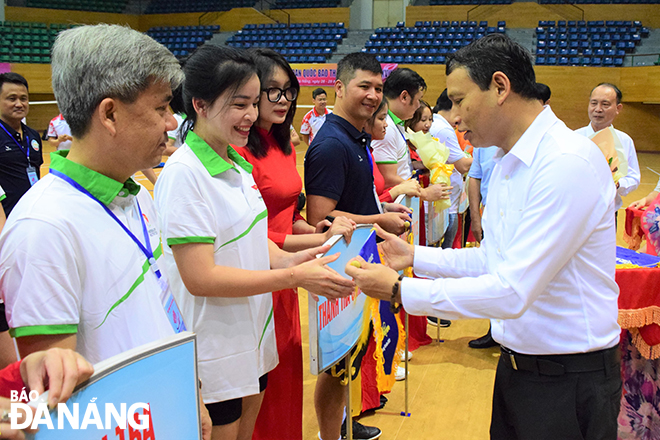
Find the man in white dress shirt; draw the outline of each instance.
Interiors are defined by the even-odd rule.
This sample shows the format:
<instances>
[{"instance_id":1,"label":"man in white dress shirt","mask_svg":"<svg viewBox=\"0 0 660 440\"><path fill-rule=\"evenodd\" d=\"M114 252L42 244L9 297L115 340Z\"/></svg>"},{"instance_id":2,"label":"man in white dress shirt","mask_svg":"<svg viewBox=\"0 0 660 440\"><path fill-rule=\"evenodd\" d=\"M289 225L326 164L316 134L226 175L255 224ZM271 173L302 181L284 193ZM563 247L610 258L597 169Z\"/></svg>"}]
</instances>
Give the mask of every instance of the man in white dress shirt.
<instances>
[{"instance_id":1,"label":"man in white dress shirt","mask_svg":"<svg viewBox=\"0 0 660 440\"><path fill-rule=\"evenodd\" d=\"M623 106L621 102L622 97L622 93L615 84L608 83L601 83L592 90L589 103L588 112L590 124L586 126L576 130L576 132L585 136L590 137L599 131L604 129L612 125L614 120L621 110ZM621 143L626 158L628 163L628 171L626 175L621 178L617 184L617 191L615 197L615 214L622 206L622 197L637 189L640 183L641 176L634 143L631 137L627 134L619 130L614 129Z\"/></svg>"},{"instance_id":2,"label":"man in white dress shirt","mask_svg":"<svg viewBox=\"0 0 660 440\"><path fill-rule=\"evenodd\" d=\"M490 433L492 439L512 440L517 439L616 439L621 386L618 346L620 328L617 323L618 288L614 280L615 264L614 203L615 188L609 169L596 145L567 128L553 113L549 106L543 107L535 95L535 76L529 52L505 36L498 34L481 38L451 55L447 62L447 88L453 104L452 119L474 147L498 146L484 218L484 229L490 231L479 248L449 249L415 247L379 229L385 266L360 261L361 267L347 265L346 271L367 295L390 301L394 307L402 303L411 315L435 315L446 319L491 318L493 338L502 346L495 382ZM395 271L412 265L419 278L400 278Z\"/></svg>"}]
</instances>

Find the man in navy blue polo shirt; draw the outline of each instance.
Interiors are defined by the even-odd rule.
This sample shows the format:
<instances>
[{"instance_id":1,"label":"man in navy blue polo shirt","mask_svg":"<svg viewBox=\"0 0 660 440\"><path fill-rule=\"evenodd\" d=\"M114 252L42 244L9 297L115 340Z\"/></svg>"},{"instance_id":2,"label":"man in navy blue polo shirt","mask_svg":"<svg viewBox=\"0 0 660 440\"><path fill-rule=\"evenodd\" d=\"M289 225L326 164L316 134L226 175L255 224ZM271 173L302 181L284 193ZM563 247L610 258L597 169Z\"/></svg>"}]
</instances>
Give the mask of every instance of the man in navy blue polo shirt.
<instances>
[{"instance_id":1,"label":"man in navy blue polo shirt","mask_svg":"<svg viewBox=\"0 0 660 440\"><path fill-rule=\"evenodd\" d=\"M310 224L316 224L327 216L345 215L360 224L377 223L386 230L399 234L403 232L405 221L409 220L408 214L398 212L383 212L374 189L373 176L373 161L368 149L371 139L370 135L363 131L364 125L378 107L382 99L382 70L376 58L359 52L345 56L338 64L334 113L326 115L326 121L314 138L305 158L305 187L307 195L307 215Z\"/></svg>"},{"instance_id":2,"label":"man in navy blue polo shirt","mask_svg":"<svg viewBox=\"0 0 660 440\"><path fill-rule=\"evenodd\" d=\"M338 63L335 87L336 97L334 113L326 115L326 121L314 138L305 158L305 187L307 195L307 213L309 224L316 224L327 216L345 215L360 224L375 223L398 235L404 231L404 224L409 218L407 214L399 212L383 213L374 188L372 159L369 149L371 137L363 131L364 124L374 113L382 100L383 83L381 66L372 54L354 53L346 56ZM322 440L335 440L345 435L345 425L341 426L346 387L341 385L341 378L326 374L318 376L315 394L315 407ZM370 440L380 437L380 429L361 425L353 421L353 439ZM360 361L356 360L353 365L358 374Z\"/></svg>"},{"instance_id":3,"label":"man in navy blue polo shirt","mask_svg":"<svg viewBox=\"0 0 660 440\"><path fill-rule=\"evenodd\" d=\"M43 162L41 141L39 133L21 122L27 116L29 109L28 83L24 77L16 73L11 72L0 74L0 185L5 191L7 197L1 201L6 215L8 216L15 205L23 195L40 178L40 167Z\"/></svg>"}]
</instances>

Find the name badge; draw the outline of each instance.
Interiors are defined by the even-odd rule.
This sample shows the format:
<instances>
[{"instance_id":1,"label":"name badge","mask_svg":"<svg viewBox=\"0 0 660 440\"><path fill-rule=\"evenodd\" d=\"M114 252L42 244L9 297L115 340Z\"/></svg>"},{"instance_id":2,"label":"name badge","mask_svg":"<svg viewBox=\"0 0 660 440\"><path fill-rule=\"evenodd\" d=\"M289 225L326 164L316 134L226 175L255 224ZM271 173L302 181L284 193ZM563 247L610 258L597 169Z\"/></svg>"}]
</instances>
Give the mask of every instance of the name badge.
<instances>
[{"instance_id":1,"label":"name badge","mask_svg":"<svg viewBox=\"0 0 660 440\"><path fill-rule=\"evenodd\" d=\"M26 168L27 175L31 185L32 186L36 183L37 183L39 179L37 175L36 169L34 166L30 165Z\"/></svg>"}]
</instances>

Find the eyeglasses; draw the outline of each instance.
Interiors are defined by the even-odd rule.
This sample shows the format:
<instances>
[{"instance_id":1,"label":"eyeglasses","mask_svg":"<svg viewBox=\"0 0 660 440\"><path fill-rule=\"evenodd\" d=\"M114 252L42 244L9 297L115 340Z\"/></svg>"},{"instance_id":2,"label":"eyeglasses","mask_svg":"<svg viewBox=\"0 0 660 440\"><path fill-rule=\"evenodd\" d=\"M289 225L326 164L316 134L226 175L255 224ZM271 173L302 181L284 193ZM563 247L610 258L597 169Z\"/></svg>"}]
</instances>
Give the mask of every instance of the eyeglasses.
<instances>
[{"instance_id":1,"label":"eyeglasses","mask_svg":"<svg viewBox=\"0 0 660 440\"><path fill-rule=\"evenodd\" d=\"M266 92L268 101L275 103L279 102L283 94L287 101L291 102L295 101L298 95L298 91L295 87L290 87L286 89L282 89L275 87L265 89L261 92Z\"/></svg>"}]
</instances>

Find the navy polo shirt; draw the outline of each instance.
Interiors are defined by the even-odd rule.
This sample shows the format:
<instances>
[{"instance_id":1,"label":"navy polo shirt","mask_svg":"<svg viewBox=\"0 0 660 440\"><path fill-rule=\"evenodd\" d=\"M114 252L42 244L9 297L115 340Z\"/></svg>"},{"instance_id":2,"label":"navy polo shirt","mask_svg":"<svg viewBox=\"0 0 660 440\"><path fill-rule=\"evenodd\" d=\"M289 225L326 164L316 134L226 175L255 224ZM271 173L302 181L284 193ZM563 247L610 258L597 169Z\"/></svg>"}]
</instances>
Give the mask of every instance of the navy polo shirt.
<instances>
[{"instance_id":1,"label":"navy polo shirt","mask_svg":"<svg viewBox=\"0 0 660 440\"><path fill-rule=\"evenodd\" d=\"M38 132L22 124L23 138L12 128L6 123L0 120L0 156L0 185L6 193L6 198L1 202L6 215L8 215L19 200L31 186L27 173L28 162L26 151L30 148L30 164L35 167L37 175L40 178L40 167L43 163L41 138ZM20 143L24 147L21 149L16 142Z\"/></svg>"},{"instance_id":2,"label":"navy polo shirt","mask_svg":"<svg viewBox=\"0 0 660 440\"><path fill-rule=\"evenodd\" d=\"M308 195L316 195L326 197L337 201L336 210L361 215L371 215L380 213L374 190L373 172L368 149L372 137L363 131L358 130L346 120L332 113L326 116L326 121L315 136L305 156L305 190Z\"/></svg>"}]
</instances>

